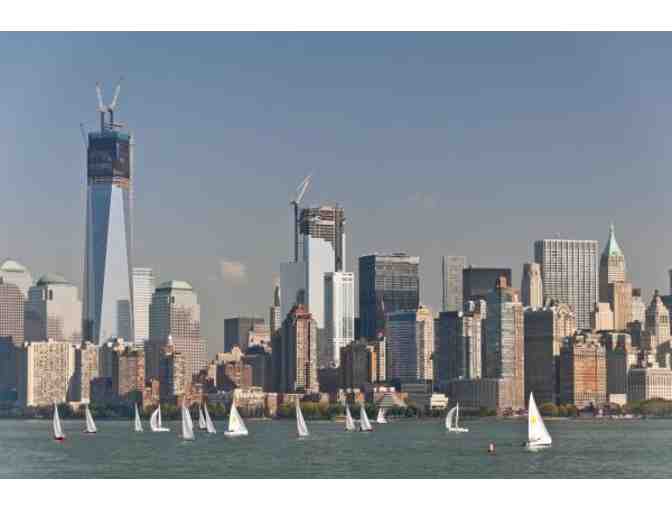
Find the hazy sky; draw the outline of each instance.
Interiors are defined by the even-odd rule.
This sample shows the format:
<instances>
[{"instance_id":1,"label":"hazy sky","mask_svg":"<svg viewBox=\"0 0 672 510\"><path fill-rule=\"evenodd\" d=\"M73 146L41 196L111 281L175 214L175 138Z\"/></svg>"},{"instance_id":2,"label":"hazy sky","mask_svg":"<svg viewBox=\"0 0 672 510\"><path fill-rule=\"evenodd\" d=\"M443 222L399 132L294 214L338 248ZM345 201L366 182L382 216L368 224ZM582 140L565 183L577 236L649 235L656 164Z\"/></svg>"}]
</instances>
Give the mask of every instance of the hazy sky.
<instances>
[{"instance_id":1,"label":"hazy sky","mask_svg":"<svg viewBox=\"0 0 672 510\"><path fill-rule=\"evenodd\" d=\"M464 254L472 264L511 266L518 286L522 264L532 258L533 240L553 236L605 241L612 220L634 284L644 288L647 301L654 287L668 292L666 272L671 265L669 229L672 150L672 34L319 33L102 34L0 34L0 190L0 259L13 256L27 265L34 275L58 271L82 287L85 209L85 154L78 123L96 124L95 81L102 80L108 101L118 76L125 76L117 118L128 123L136 138L134 189L135 265L154 267L160 281L183 278L195 285L202 308L203 335L212 353L223 348L223 318L243 314L268 315L274 275L291 254L290 200L297 184L308 172L315 175L305 205L336 201L345 208L348 219L348 266L355 270L357 257L370 252L405 251L421 257L421 301L439 311L441 254Z\"/></svg>"}]
</instances>

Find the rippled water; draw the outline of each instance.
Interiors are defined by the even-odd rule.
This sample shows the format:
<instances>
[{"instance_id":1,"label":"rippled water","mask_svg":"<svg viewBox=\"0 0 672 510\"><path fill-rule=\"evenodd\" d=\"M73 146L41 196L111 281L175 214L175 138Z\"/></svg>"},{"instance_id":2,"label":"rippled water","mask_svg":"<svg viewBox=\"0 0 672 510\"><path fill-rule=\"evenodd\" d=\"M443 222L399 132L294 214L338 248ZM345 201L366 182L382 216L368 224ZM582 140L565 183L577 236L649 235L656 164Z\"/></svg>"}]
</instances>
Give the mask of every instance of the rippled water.
<instances>
[{"instance_id":1,"label":"rippled water","mask_svg":"<svg viewBox=\"0 0 672 510\"><path fill-rule=\"evenodd\" d=\"M221 434L214 436L199 434L195 442L183 442L178 437L179 423L170 423L171 433L133 433L131 422L98 422L100 433L92 437L81 433L82 423L65 420L64 427L69 440L62 444L52 441L50 421L20 421L0 420L0 477L81 478L181 478L372 478L442 478L565 477L595 478L626 477L669 477L672 473L672 420L622 421L551 421L546 424L554 439L554 448L538 453L527 452L520 446L526 435L526 422L488 419L464 422L472 431L461 436L447 434L440 421L400 421L377 427L374 433L346 433L340 423L308 422L311 438L297 439L294 421L249 421L250 437L228 440ZM489 441L497 442L497 455L485 454ZM225 424L217 422L218 429L223 430Z\"/></svg>"}]
</instances>

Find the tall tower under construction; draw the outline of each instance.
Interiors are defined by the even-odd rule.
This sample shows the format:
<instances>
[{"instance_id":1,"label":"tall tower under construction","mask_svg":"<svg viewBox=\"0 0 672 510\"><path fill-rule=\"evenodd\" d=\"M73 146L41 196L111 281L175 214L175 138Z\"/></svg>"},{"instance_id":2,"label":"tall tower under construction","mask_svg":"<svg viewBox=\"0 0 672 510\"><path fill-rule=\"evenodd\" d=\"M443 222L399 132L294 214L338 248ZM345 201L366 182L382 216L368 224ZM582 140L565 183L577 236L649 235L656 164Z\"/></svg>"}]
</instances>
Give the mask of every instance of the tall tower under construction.
<instances>
[{"instance_id":1,"label":"tall tower under construction","mask_svg":"<svg viewBox=\"0 0 672 510\"><path fill-rule=\"evenodd\" d=\"M112 104L103 106L101 90L98 85L98 112L100 116L100 130L87 134L87 191L86 236L84 279L83 339L98 343L120 335L120 323L126 332L133 331L133 314L132 251L131 192L133 139L131 135L123 130L124 125L114 122L114 114L121 86L117 85Z\"/></svg>"}]
</instances>

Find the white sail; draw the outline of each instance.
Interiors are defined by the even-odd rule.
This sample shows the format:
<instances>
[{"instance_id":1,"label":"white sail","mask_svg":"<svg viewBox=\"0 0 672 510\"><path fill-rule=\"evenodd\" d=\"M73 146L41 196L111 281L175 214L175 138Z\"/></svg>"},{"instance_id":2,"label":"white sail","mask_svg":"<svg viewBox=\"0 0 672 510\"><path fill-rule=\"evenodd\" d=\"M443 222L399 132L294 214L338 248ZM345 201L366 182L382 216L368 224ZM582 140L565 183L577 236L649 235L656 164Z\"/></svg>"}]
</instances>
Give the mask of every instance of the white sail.
<instances>
[{"instance_id":1,"label":"white sail","mask_svg":"<svg viewBox=\"0 0 672 510\"><path fill-rule=\"evenodd\" d=\"M150 417L150 427L153 432L166 432L170 430L162 426L161 410L160 404Z\"/></svg>"},{"instance_id":2,"label":"white sail","mask_svg":"<svg viewBox=\"0 0 672 510\"><path fill-rule=\"evenodd\" d=\"M193 424L191 416L187 408L183 403L181 407L182 423L182 439L191 441L195 439L193 428Z\"/></svg>"},{"instance_id":3,"label":"white sail","mask_svg":"<svg viewBox=\"0 0 672 510\"><path fill-rule=\"evenodd\" d=\"M136 402L135 407L135 411L134 428L135 432L143 432L142 422L141 421L137 404Z\"/></svg>"},{"instance_id":4,"label":"white sail","mask_svg":"<svg viewBox=\"0 0 672 510\"><path fill-rule=\"evenodd\" d=\"M453 419L457 412L457 407L454 407L448 412L446 416L445 425L447 430L452 431L453 429Z\"/></svg>"},{"instance_id":5,"label":"white sail","mask_svg":"<svg viewBox=\"0 0 672 510\"><path fill-rule=\"evenodd\" d=\"M213 422L212 421L206 404L203 408L205 415L206 429L209 434L216 434L216 429Z\"/></svg>"},{"instance_id":6,"label":"white sail","mask_svg":"<svg viewBox=\"0 0 672 510\"><path fill-rule=\"evenodd\" d=\"M537 407L533 394L530 394L528 417L528 446L533 448L536 447L547 447L552 445L552 439L546 428L542 417Z\"/></svg>"},{"instance_id":7,"label":"white sail","mask_svg":"<svg viewBox=\"0 0 672 510\"><path fill-rule=\"evenodd\" d=\"M381 424L386 424L388 423L385 416L385 412L383 408L379 408L378 414L377 416L376 423Z\"/></svg>"},{"instance_id":8,"label":"white sail","mask_svg":"<svg viewBox=\"0 0 672 510\"><path fill-rule=\"evenodd\" d=\"M199 406L199 419L198 417L199 423L199 429L202 430L206 430L207 428L206 420L205 419L202 408L203 407Z\"/></svg>"},{"instance_id":9,"label":"white sail","mask_svg":"<svg viewBox=\"0 0 672 510\"><path fill-rule=\"evenodd\" d=\"M66 439L63 432L59 415L58 411L58 407L56 403L54 403L54 408L53 423L52 421L53 426L53 430L54 438L58 440Z\"/></svg>"},{"instance_id":10,"label":"white sail","mask_svg":"<svg viewBox=\"0 0 672 510\"><path fill-rule=\"evenodd\" d=\"M229 419L228 430L224 435L231 436L248 436L248 431L236 407L234 402L231 408Z\"/></svg>"},{"instance_id":11,"label":"white sail","mask_svg":"<svg viewBox=\"0 0 672 510\"><path fill-rule=\"evenodd\" d=\"M94 434L97 433L97 428L93 419L92 415L90 411L89 406L86 406L85 412L86 428L86 432L90 434Z\"/></svg>"},{"instance_id":12,"label":"white sail","mask_svg":"<svg viewBox=\"0 0 672 510\"><path fill-rule=\"evenodd\" d=\"M367 415L364 404L360 404L360 427L361 431L368 432L372 431L373 429Z\"/></svg>"},{"instance_id":13,"label":"white sail","mask_svg":"<svg viewBox=\"0 0 672 510\"><path fill-rule=\"evenodd\" d=\"M302 413L299 401L297 398L296 403L296 411L297 429L299 437L306 437L310 435L305 421Z\"/></svg>"},{"instance_id":14,"label":"white sail","mask_svg":"<svg viewBox=\"0 0 672 510\"><path fill-rule=\"evenodd\" d=\"M345 423L346 431L347 431L351 432L356 430L355 424L350 412L349 406L346 403L346 419Z\"/></svg>"}]
</instances>

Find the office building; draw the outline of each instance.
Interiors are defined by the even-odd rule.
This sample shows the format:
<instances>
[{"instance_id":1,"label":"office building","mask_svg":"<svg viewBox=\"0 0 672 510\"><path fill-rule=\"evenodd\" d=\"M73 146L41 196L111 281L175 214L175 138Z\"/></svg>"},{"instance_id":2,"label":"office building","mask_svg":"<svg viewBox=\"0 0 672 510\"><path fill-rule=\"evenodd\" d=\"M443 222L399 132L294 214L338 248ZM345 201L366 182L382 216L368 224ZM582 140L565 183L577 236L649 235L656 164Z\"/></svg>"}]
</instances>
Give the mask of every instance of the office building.
<instances>
[{"instance_id":1,"label":"office building","mask_svg":"<svg viewBox=\"0 0 672 510\"><path fill-rule=\"evenodd\" d=\"M572 335L576 332L576 316L568 305L550 302L550 306L539 309L526 308L524 316L524 328L525 348L524 352L525 392L526 397L533 392L538 403L543 403L549 402L556 403L559 397L559 363L560 351L565 338Z\"/></svg>"},{"instance_id":2,"label":"office building","mask_svg":"<svg viewBox=\"0 0 672 510\"><path fill-rule=\"evenodd\" d=\"M273 303L269 311L269 331L271 336L280 329L282 323L281 302L281 290L280 286L279 282L275 284L273 294Z\"/></svg>"},{"instance_id":3,"label":"office building","mask_svg":"<svg viewBox=\"0 0 672 510\"><path fill-rule=\"evenodd\" d=\"M76 402L87 403L91 401L91 382L99 376L99 350L98 346L89 342L85 342L80 345L75 346L75 363L74 386L71 399Z\"/></svg>"},{"instance_id":4,"label":"office building","mask_svg":"<svg viewBox=\"0 0 672 510\"><path fill-rule=\"evenodd\" d=\"M619 283L626 282L626 264L624 255L619 246L616 240L614 226L610 225L609 237L601 256L599 268L599 298L600 302L609 302L609 286L614 283Z\"/></svg>"},{"instance_id":5,"label":"office building","mask_svg":"<svg viewBox=\"0 0 672 510\"><path fill-rule=\"evenodd\" d=\"M149 338L149 314L152 297L155 291L155 279L153 269L149 268L134 267L133 272L133 327L134 325L133 337L124 337L136 343L145 343Z\"/></svg>"},{"instance_id":6,"label":"office building","mask_svg":"<svg viewBox=\"0 0 672 510\"><path fill-rule=\"evenodd\" d=\"M494 290L496 283L500 277L505 277L507 282L512 282L512 273L510 268L485 268L469 266L463 270L463 302L471 301L477 301L483 299Z\"/></svg>"},{"instance_id":7,"label":"office building","mask_svg":"<svg viewBox=\"0 0 672 510\"><path fill-rule=\"evenodd\" d=\"M292 309L283 322L280 334L274 336L272 342L272 351L274 387L278 393L315 393L319 392L317 353L317 325L311 315L303 305L297 305Z\"/></svg>"},{"instance_id":8,"label":"office building","mask_svg":"<svg viewBox=\"0 0 672 510\"><path fill-rule=\"evenodd\" d=\"M633 293L632 284L628 282L614 282L608 284L607 295L608 301L613 312L614 322L614 329L618 331L626 331L628 328L628 324L632 322L633 315L632 313Z\"/></svg>"},{"instance_id":9,"label":"office building","mask_svg":"<svg viewBox=\"0 0 672 510\"><path fill-rule=\"evenodd\" d=\"M640 366L630 369L628 376L628 392L627 396L628 402L640 402L653 399L672 400L672 370L665 368L661 368L655 365L648 366Z\"/></svg>"},{"instance_id":10,"label":"office building","mask_svg":"<svg viewBox=\"0 0 672 510\"><path fill-rule=\"evenodd\" d=\"M112 357L112 390L115 398L121 401L133 401L141 403L143 393L145 386L145 354L144 349L128 345L121 350L114 351Z\"/></svg>"},{"instance_id":11,"label":"office building","mask_svg":"<svg viewBox=\"0 0 672 510\"><path fill-rule=\"evenodd\" d=\"M546 239L534 242L535 262L541 265L544 297L544 301L551 300L567 304L575 311L578 329L588 329L591 325L591 314L595 304L598 300L598 241L589 240Z\"/></svg>"},{"instance_id":12,"label":"office building","mask_svg":"<svg viewBox=\"0 0 672 510\"><path fill-rule=\"evenodd\" d=\"M341 207L325 206L320 207L301 209L299 222L300 232L304 242L307 237L321 239L329 243L335 258L333 271L342 272L346 270L346 237L345 228L346 220L344 211Z\"/></svg>"},{"instance_id":13,"label":"office building","mask_svg":"<svg viewBox=\"0 0 672 510\"><path fill-rule=\"evenodd\" d=\"M23 407L45 407L64 402L68 399L75 370L75 346L68 342L59 342L51 340L37 342L26 342L17 349L17 383L18 404Z\"/></svg>"},{"instance_id":14,"label":"office building","mask_svg":"<svg viewBox=\"0 0 672 510\"><path fill-rule=\"evenodd\" d=\"M340 353L342 348L354 341L354 274L342 272L325 273L325 302L324 306L325 314L325 329L321 339L323 341L319 348L320 353L318 362L320 368L336 367L340 366Z\"/></svg>"},{"instance_id":15,"label":"office building","mask_svg":"<svg viewBox=\"0 0 672 510\"><path fill-rule=\"evenodd\" d=\"M17 286L21 292L25 300L28 296L29 289L33 284L33 280L30 272L25 266L15 260L7 259L0 264L0 279L9 284L13 284Z\"/></svg>"},{"instance_id":16,"label":"office building","mask_svg":"<svg viewBox=\"0 0 672 510\"><path fill-rule=\"evenodd\" d=\"M524 408L526 400L524 394L524 310L517 290L509 287L506 278L502 276L497 280L495 289L486 296L487 308L487 317L485 321L485 338L483 356L484 378L493 379L512 379L512 394L511 407L515 409Z\"/></svg>"},{"instance_id":17,"label":"office building","mask_svg":"<svg viewBox=\"0 0 672 510\"><path fill-rule=\"evenodd\" d=\"M543 285L541 273L541 266L537 263L526 263L523 267L523 274L521 286L521 295L523 306L535 309L542 308L544 304L543 293Z\"/></svg>"},{"instance_id":18,"label":"office building","mask_svg":"<svg viewBox=\"0 0 672 510\"><path fill-rule=\"evenodd\" d=\"M600 331L610 331L614 330L614 315L609 303L595 303L592 315L591 316L591 330L595 332Z\"/></svg>"},{"instance_id":19,"label":"office building","mask_svg":"<svg viewBox=\"0 0 672 510\"><path fill-rule=\"evenodd\" d=\"M641 289L633 288L632 292L631 315L631 322L638 322L644 327L646 319L646 305L642 297L642 293Z\"/></svg>"},{"instance_id":20,"label":"office building","mask_svg":"<svg viewBox=\"0 0 672 510\"><path fill-rule=\"evenodd\" d=\"M200 308L197 295L190 284L184 281L171 280L159 285L153 296L150 308L150 339L154 345L152 349L156 352L156 347L164 345L172 340L176 350L186 356L186 364L188 377L198 374L207 364L205 357L205 345L201 338L200 323ZM153 378L156 372L156 367L152 362L150 370ZM152 359L156 359L154 354Z\"/></svg>"},{"instance_id":21,"label":"office building","mask_svg":"<svg viewBox=\"0 0 672 510\"><path fill-rule=\"evenodd\" d=\"M463 271L466 265L466 257L462 256L444 256L442 259L442 312L457 312L462 310L463 306L462 292L463 284Z\"/></svg>"},{"instance_id":22,"label":"office building","mask_svg":"<svg viewBox=\"0 0 672 510\"><path fill-rule=\"evenodd\" d=\"M132 287L132 205L133 141L132 136L121 131L113 119L113 111L109 111L109 123L106 118L106 113L102 112L100 131L89 133L87 143L87 186L86 239L84 280L83 335L85 339L98 344L112 337L120 336L118 310L121 306L129 315L125 318L132 321L133 292Z\"/></svg>"},{"instance_id":23,"label":"office building","mask_svg":"<svg viewBox=\"0 0 672 510\"><path fill-rule=\"evenodd\" d=\"M0 279L0 338L10 339L14 346L20 346L24 341L24 318L25 310L24 295L18 286Z\"/></svg>"},{"instance_id":24,"label":"office building","mask_svg":"<svg viewBox=\"0 0 672 510\"><path fill-rule=\"evenodd\" d=\"M663 303L662 299L657 290L656 290L650 304L646 310L646 314L645 331L642 336L643 344L643 348L656 356L657 363L662 367L669 368L666 358L670 350L670 340L671 332L669 311Z\"/></svg>"},{"instance_id":25,"label":"office building","mask_svg":"<svg viewBox=\"0 0 672 510\"><path fill-rule=\"evenodd\" d=\"M385 341L359 339L341 348L341 362L338 376L339 387L343 389L359 389L368 385L380 383L384 381L385 377L380 368L385 366Z\"/></svg>"},{"instance_id":26,"label":"office building","mask_svg":"<svg viewBox=\"0 0 672 510\"><path fill-rule=\"evenodd\" d=\"M270 348L267 350L260 347L253 347L248 349L244 357L245 363L251 367L252 373L252 381L251 386L262 388L266 393L272 391L272 356Z\"/></svg>"},{"instance_id":27,"label":"office building","mask_svg":"<svg viewBox=\"0 0 672 510\"><path fill-rule=\"evenodd\" d=\"M28 299L25 305L25 340L30 341L42 341L49 338L59 341L67 341L77 344L82 342L82 304L79 298L77 287L66 280L63 276L56 274L47 274L38 279L35 285L29 289Z\"/></svg>"},{"instance_id":28,"label":"office building","mask_svg":"<svg viewBox=\"0 0 672 510\"><path fill-rule=\"evenodd\" d=\"M411 383L417 381L434 380L433 359L435 338L434 325L434 320L431 310L421 305L417 310L392 312L387 314L387 322L386 335L387 349L388 379Z\"/></svg>"},{"instance_id":29,"label":"office building","mask_svg":"<svg viewBox=\"0 0 672 510\"><path fill-rule=\"evenodd\" d=\"M217 367L217 390L226 392L238 389L248 389L252 387L253 383L253 370L252 366L242 360L219 364Z\"/></svg>"},{"instance_id":30,"label":"office building","mask_svg":"<svg viewBox=\"0 0 672 510\"><path fill-rule=\"evenodd\" d=\"M561 350L560 359L560 403L573 405L580 409L584 409L591 406L598 408L604 406L607 401L607 379L606 348L601 344L599 336L588 332L576 334L566 340Z\"/></svg>"},{"instance_id":31,"label":"office building","mask_svg":"<svg viewBox=\"0 0 672 510\"><path fill-rule=\"evenodd\" d=\"M359 293L360 333L362 337L372 339L384 334L386 315L400 311L416 311L420 303L419 257L415 257L404 254L381 255L376 254L359 257Z\"/></svg>"},{"instance_id":32,"label":"office building","mask_svg":"<svg viewBox=\"0 0 672 510\"><path fill-rule=\"evenodd\" d=\"M111 339L99 346L98 359L99 357L99 377L112 379L113 358L116 354L123 351L130 344L122 338L114 338L116 339Z\"/></svg>"},{"instance_id":33,"label":"office building","mask_svg":"<svg viewBox=\"0 0 672 510\"><path fill-rule=\"evenodd\" d=\"M631 335L621 332L604 332L602 336L601 340L606 349L607 363L607 392L609 403L618 403L622 405L627 402L628 384L629 374L631 369L637 366L640 355L639 349L633 345Z\"/></svg>"},{"instance_id":34,"label":"office building","mask_svg":"<svg viewBox=\"0 0 672 510\"><path fill-rule=\"evenodd\" d=\"M230 352L236 346L240 347L241 351L245 352L248 347L249 333L259 326L264 326L265 322L263 318L249 317L235 317L224 320L224 352Z\"/></svg>"},{"instance_id":35,"label":"office building","mask_svg":"<svg viewBox=\"0 0 672 510\"><path fill-rule=\"evenodd\" d=\"M191 379L187 370L187 357L183 354L177 351L174 342L170 341L159 349L158 371L158 376L161 400L166 401L176 401L178 397L184 396L187 391L187 386Z\"/></svg>"}]
</instances>

